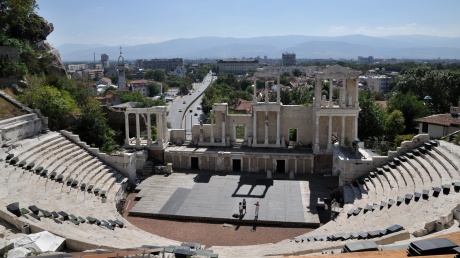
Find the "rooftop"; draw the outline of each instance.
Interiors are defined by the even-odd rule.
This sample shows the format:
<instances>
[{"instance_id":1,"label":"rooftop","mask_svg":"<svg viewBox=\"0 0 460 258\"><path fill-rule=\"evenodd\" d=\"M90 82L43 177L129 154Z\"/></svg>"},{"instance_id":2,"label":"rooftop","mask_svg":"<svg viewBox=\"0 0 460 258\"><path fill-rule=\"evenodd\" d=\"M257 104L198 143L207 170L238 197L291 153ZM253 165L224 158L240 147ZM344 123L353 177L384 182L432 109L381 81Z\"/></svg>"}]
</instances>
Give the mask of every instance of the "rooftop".
<instances>
[{"instance_id":1,"label":"rooftop","mask_svg":"<svg viewBox=\"0 0 460 258\"><path fill-rule=\"evenodd\" d=\"M436 114L438 115L434 115L417 119L415 120L416 122L432 124L436 125L447 126L454 126L459 127L460 125L460 119L459 117L455 117L450 114Z\"/></svg>"}]
</instances>

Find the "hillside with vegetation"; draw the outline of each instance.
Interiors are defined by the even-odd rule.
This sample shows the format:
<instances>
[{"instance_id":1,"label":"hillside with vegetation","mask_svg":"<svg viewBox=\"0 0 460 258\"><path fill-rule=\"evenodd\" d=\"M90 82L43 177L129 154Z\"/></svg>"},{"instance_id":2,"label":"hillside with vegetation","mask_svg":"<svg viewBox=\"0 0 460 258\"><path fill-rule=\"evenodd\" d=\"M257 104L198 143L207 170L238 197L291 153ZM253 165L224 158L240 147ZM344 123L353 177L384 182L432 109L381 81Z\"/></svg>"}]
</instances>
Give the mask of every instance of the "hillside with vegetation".
<instances>
[{"instance_id":1,"label":"hillside with vegetation","mask_svg":"<svg viewBox=\"0 0 460 258\"><path fill-rule=\"evenodd\" d=\"M91 94L91 89L87 82L68 79L56 63L56 57L49 50L40 48L38 43L43 41L53 31L53 26L36 13L38 6L35 0L5 0L0 2L0 46L13 46L17 48L19 53L19 62L9 62L7 58L0 61L0 78L15 78L20 80L19 86L2 85L2 89L10 95L16 98L26 105L34 109L40 109L43 115L49 117L49 126L51 130L67 129L79 134L81 139L91 145L102 149L102 151L110 152L118 147L113 137L118 134L107 125L107 120L98 102ZM1 110L10 110L8 117L23 114L1 98L0 106Z\"/></svg>"}]
</instances>

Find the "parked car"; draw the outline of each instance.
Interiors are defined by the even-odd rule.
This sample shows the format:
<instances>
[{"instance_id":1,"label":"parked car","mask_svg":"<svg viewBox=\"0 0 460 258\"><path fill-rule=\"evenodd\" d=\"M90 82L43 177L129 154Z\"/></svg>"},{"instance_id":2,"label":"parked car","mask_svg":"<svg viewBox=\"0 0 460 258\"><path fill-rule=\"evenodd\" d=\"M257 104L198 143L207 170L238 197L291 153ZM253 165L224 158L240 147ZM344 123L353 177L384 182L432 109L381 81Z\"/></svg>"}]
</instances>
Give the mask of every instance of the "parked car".
<instances>
[{"instance_id":1,"label":"parked car","mask_svg":"<svg viewBox=\"0 0 460 258\"><path fill-rule=\"evenodd\" d=\"M186 104L186 101L183 101L183 104Z\"/></svg>"},{"instance_id":2,"label":"parked car","mask_svg":"<svg viewBox=\"0 0 460 258\"><path fill-rule=\"evenodd\" d=\"M182 112L182 109L179 109L179 112Z\"/></svg>"}]
</instances>

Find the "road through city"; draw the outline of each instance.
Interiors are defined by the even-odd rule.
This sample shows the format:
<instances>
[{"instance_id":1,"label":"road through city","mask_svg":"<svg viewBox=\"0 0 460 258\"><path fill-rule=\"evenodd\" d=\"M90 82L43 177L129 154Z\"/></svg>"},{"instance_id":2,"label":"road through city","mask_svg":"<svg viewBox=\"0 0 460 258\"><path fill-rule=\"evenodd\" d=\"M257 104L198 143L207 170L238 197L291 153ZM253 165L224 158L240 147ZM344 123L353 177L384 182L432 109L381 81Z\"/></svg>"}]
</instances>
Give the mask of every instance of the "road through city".
<instances>
[{"instance_id":1,"label":"road through city","mask_svg":"<svg viewBox=\"0 0 460 258\"><path fill-rule=\"evenodd\" d=\"M168 112L167 120L171 125L171 129L186 129L186 131L190 132L191 124L199 123L199 118L202 113L201 107L201 103L202 95L204 91L212 82L216 77L212 76L212 72L209 72L205 77L201 83L193 83L193 91L187 95L181 96L177 96L168 108L169 114Z\"/></svg>"}]
</instances>

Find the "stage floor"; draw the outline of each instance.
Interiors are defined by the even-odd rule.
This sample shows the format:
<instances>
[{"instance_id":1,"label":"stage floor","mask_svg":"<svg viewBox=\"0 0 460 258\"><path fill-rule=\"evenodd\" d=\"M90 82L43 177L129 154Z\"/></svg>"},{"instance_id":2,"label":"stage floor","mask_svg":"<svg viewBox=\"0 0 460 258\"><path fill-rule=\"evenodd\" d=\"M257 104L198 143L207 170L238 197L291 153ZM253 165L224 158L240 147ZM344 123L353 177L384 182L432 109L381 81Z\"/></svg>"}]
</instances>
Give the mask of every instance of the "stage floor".
<instances>
[{"instance_id":1,"label":"stage floor","mask_svg":"<svg viewBox=\"0 0 460 258\"><path fill-rule=\"evenodd\" d=\"M129 212L131 216L154 217L160 217L172 219L191 219L201 221L253 222L255 218L255 203L259 201L258 223L289 225L319 226L320 222L316 206L320 200L330 195L326 186L335 184L337 177L330 177L319 175L306 176L299 180L288 180L280 179L268 180L261 175L248 174L240 175L219 175L204 173L174 173L168 176L155 175L148 178L139 184L136 189L138 193L135 199L140 199ZM243 198L247 201L247 212L240 220L232 217L233 213L239 214L239 202L242 202Z\"/></svg>"}]
</instances>

